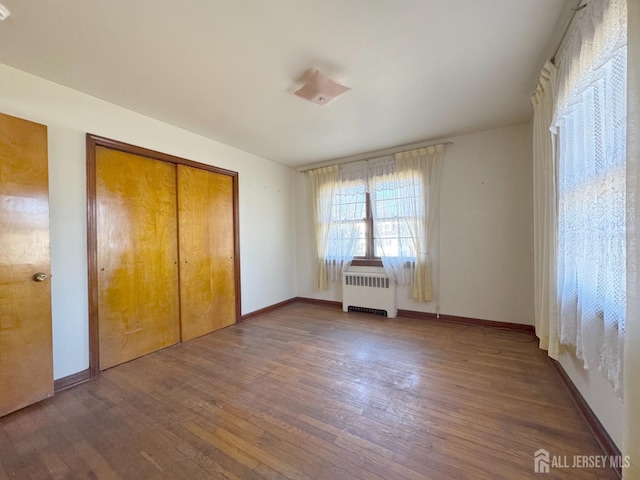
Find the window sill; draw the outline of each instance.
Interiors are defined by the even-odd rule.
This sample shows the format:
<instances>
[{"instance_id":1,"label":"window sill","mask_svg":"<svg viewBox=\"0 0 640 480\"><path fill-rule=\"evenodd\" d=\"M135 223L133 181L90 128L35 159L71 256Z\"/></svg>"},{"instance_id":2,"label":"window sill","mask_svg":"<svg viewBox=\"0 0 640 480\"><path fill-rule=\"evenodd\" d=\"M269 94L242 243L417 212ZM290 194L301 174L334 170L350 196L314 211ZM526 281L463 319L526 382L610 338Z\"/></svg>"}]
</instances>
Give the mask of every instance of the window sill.
<instances>
[{"instance_id":1,"label":"window sill","mask_svg":"<svg viewBox=\"0 0 640 480\"><path fill-rule=\"evenodd\" d=\"M360 266L379 267L383 267L382 261L379 259L360 259L354 258L351 262L352 267L353 266Z\"/></svg>"}]
</instances>

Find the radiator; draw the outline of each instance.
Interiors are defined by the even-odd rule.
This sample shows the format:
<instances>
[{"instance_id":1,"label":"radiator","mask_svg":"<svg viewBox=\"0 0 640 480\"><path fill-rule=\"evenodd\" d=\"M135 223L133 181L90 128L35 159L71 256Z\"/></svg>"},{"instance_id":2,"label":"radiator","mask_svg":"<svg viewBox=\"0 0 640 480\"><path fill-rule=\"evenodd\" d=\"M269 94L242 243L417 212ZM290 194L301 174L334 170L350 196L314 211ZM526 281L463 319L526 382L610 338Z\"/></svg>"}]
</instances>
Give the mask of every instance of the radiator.
<instances>
[{"instance_id":1,"label":"radiator","mask_svg":"<svg viewBox=\"0 0 640 480\"><path fill-rule=\"evenodd\" d=\"M389 318L395 318L397 315L396 286L395 281L391 279L385 274L371 273L352 272L350 273L343 273L343 311L362 311L374 313L385 314Z\"/></svg>"}]
</instances>

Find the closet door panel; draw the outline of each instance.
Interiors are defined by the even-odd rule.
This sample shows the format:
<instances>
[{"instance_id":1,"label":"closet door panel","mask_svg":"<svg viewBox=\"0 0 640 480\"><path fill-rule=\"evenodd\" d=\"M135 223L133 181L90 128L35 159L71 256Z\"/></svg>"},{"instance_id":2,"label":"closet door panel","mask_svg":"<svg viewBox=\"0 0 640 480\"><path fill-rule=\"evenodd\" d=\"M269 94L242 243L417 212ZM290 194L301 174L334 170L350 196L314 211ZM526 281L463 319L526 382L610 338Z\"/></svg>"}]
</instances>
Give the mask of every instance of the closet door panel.
<instances>
[{"instance_id":1,"label":"closet door panel","mask_svg":"<svg viewBox=\"0 0 640 480\"><path fill-rule=\"evenodd\" d=\"M182 340L185 341L236 323L234 252L233 178L229 176L178 164L178 203L181 309L181 320Z\"/></svg>"},{"instance_id":2,"label":"closet door panel","mask_svg":"<svg viewBox=\"0 0 640 480\"><path fill-rule=\"evenodd\" d=\"M176 184L176 165L102 147L96 149L97 250L98 272L98 305L100 368L105 369L179 342L179 312Z\"/></svg>"}]
</instances>

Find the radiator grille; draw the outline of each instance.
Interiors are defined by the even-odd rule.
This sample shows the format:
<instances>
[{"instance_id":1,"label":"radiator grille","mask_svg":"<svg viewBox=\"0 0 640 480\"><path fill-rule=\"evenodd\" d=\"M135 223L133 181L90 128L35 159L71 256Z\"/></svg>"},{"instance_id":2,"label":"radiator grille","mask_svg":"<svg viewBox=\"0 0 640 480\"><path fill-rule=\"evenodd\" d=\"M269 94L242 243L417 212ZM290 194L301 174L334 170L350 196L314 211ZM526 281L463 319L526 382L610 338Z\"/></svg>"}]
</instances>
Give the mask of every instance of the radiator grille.
<instances>
[{"instance_id":1,"label":"radiator grille","mask_svg":"<svg viewBox=\"0 0 640 480\"><path fill-rule=\"evenodd\" d=\"M375 309L363 307L352 306L348 306L348 311L351 312L356 312L367 313L382 316L388 316L388 314L386 310Z\"/></svg>"},{"instance_id":2,"label":"radiator grille","mask_svg":"<svg viewBox=\"0 0 640 480\"><path fill-rule=\"evenodd\" d=\"M346 285L353 286L358 286L376 288L389 288L389 277L377 277L361 275L345 275L345 281Z\"/></svg>"}]
</instances>

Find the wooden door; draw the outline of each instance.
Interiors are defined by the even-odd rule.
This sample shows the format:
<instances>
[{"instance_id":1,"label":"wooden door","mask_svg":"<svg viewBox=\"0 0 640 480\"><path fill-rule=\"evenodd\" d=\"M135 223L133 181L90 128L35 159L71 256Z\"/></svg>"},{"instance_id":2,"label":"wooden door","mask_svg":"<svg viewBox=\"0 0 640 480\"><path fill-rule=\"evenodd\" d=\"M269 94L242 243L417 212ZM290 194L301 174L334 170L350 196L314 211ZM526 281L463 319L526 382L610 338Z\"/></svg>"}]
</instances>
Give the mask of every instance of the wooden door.
<instances>
[{"instance_id":1,"label":"wooden door","mask_svg":"<svg viewBox=\"0 0 640 480\"><path fill-rule=\"evenodd\" d=\"M41 400L53 394L53 373L50 274L47 133L46 126L9 116L0 114L0 416Z\"/></svg>"},{"instance_id":2,"label":"wooden door","mask_svg":"<svg viewBox=\"0 0 640 480\"><path fill-rule=\"evenodd\" d=\"M100 369L105 369L179 342L179 317L176 184L175 165L99 146L96 150L96 221L99 357Z\"/></svg>"},{"instance_id":3,"label":"wooden door","mask_svg":"<svg viewBox=\"0 0 640 480\"><path fill-rule=\"evenodd\" d=\"M185 341L236 323L234 211L233 178L227 175L182 165L178 165L179 244L180 258L181 324L182 340Z\"/></svg>"}]
</instances>

